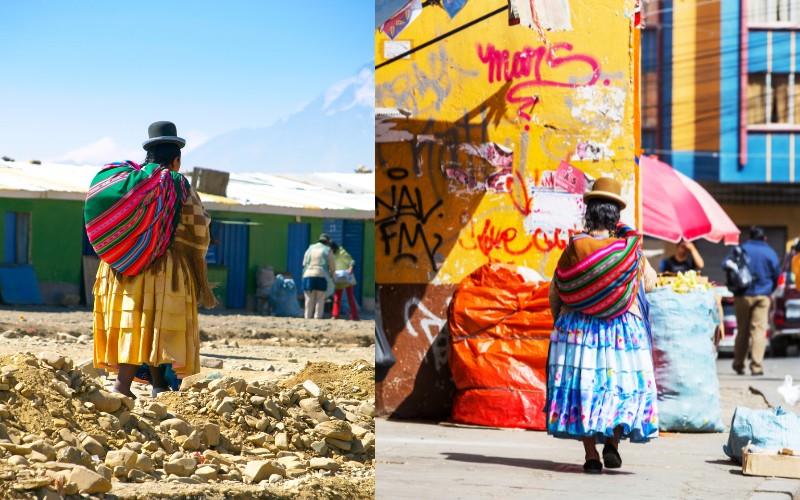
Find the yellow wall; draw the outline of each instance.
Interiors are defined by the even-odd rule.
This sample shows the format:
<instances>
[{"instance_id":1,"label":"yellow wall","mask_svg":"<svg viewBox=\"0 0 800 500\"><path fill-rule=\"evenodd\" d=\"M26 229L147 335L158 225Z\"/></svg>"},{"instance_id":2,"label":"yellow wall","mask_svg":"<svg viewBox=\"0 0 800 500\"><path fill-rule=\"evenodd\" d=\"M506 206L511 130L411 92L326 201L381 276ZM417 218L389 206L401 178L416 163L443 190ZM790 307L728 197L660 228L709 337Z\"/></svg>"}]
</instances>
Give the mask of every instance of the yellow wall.
<instances>
[{"instance_id":1,"label":"yellow wall","mask_svg":"<svg viewBox=\"0 0 800 500\"><path fill-rule=\"evenodd\" d=\"M380 283L415 283L454 284L486 261L520 263L550 276L570 231L580 228L580 217L542 224L537 209L547 197L547 175L565 160L593 178L610 174L622 182L629 205L622 218L633 224L636 218L635 134L634 85L638 68L633 51L633 0L569 0L572 31L543 31L545 43L537 31L523 26L508 26L508 15L504 12L398 61L376 70L376 107L400 109L408 117L376 121L376 281ZM471 1L452 21L441 7L427 7L396 39L394 45L408 41L413 48L506 4L505 0ZM495 143L513 151L513 162L507 168L495 159L494 165L476 150L486 143ZM376 64L383 63L386 43L393 44L385 34L376 31ZM601 145L596 161L591 159L592 148Z\"/></svg>"}]
</instances>

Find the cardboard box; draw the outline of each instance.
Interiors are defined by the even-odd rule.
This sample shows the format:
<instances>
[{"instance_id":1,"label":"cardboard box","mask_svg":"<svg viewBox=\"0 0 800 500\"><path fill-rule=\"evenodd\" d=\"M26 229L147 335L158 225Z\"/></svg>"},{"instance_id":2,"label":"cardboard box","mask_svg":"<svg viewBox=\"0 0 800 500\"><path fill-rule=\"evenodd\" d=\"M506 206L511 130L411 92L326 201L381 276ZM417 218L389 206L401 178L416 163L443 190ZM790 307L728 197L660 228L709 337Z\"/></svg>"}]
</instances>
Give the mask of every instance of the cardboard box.
<instances>
[{"instance_id":1,"label":"cardboard box","mask_svg":"<svg viewBox=\"0 0 800 500\"><path fill-rule=\"evenodd\" d=\"M780 452L749 452L747 447L743 448L742 473L746 475L800 479L800 455L792 454L792 450L785 449Z\"/></svg>"}]
</instances>

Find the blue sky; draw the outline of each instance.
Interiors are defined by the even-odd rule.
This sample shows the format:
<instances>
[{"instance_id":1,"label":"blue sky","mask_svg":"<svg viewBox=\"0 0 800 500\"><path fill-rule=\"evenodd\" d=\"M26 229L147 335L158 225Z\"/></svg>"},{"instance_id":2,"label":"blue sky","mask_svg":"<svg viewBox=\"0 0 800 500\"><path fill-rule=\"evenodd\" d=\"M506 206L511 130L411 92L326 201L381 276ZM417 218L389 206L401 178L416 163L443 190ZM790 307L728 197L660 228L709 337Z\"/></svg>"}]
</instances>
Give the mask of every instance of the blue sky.
<instances>
[{"instance_id":1,"label":"blue sky","mask_svg":"<svg viewBox=\"0 0 800 500\"><path fill-rule=\"evenodd\" d=\"M166 1L144 0L1 0L0 5L0 153L17 159L115 161L125 158L140 162L149 123L159 120L172 120L188 143L183 158L190 161L191 149L212 137L242 127L263 127L296 111L338 81L352 76L373 60L374 2L369 0L287 2L272 0L188 0Z\"/></svg>"}]
</instances>

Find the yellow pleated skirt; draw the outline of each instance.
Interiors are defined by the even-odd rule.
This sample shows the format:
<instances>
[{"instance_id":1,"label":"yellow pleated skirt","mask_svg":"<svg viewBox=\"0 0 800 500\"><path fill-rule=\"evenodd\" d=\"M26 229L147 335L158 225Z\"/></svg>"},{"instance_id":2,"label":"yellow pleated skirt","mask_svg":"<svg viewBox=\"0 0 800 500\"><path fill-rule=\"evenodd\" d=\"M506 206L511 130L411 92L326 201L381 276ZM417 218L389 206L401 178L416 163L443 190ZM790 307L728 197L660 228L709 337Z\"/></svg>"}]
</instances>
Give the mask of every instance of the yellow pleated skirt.
<instances>
[{"instance_id":1,"label":"yellow pleated skirt","mask_svg":"<svg viewBox=\"0 0 800 500\"><path fill-rule=\"evenodd\" d=\"M174 260L171 252L167 252L165 265L151 267L139 275L115 277L113 270L103 261L100 265L93 290L94 298L93 332L94 338L94 366L117 372L119 364L147 365L156 366L169 363L180 378L200 372L199 355L200 345L196 293L185 269L186 263L179 258ZM173 273L177 273L176 286L173 290Z\"/></svg>"}]
</instances>

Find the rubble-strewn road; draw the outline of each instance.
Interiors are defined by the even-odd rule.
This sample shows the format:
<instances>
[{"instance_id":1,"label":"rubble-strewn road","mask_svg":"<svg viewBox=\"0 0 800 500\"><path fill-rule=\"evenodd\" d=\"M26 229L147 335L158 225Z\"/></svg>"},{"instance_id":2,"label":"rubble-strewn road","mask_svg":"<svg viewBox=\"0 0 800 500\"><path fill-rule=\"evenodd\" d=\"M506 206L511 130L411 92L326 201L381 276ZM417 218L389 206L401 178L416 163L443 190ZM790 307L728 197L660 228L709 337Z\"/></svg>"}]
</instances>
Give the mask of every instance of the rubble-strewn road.
<instances>
[{"instance_id":1,"label":"rubble-strewn road","mask_svg":"<svg viewBox=\"0 0 800 500\"><path fill-rule=\"evenodd\" d=\"M12 310L0 308L0 498L102 494L112 498L373 498L375 490L374 459L374 378L373 321L358 322L265 317L252 315L201 315L203 372L184 381L182 390L149 398L147 386L134 383L135 400L107 392L112 378L92 367L91 312L38 309Z\"/></svg>"}]
</instances>

